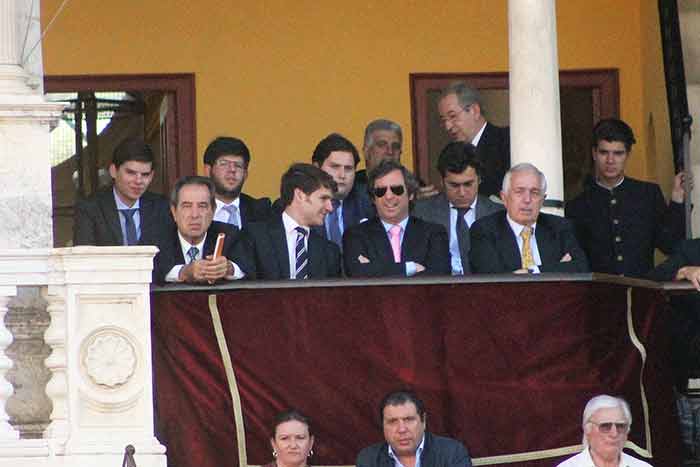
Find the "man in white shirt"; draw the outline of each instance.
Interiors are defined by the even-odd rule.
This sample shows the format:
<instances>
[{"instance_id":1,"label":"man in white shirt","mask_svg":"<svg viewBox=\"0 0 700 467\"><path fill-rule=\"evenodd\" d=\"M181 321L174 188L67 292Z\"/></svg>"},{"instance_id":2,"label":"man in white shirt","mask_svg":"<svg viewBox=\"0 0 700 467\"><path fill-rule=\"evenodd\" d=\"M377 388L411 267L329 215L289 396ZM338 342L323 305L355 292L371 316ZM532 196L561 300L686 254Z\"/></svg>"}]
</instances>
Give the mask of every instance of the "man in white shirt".
<instances>
[{"instance_id":1,"label":"man in white shirt","mask_svg":"<svg viewBox=\"0 0 700 467\"><path fill-rule=\"evenodd\" d=\"M241 239L242 235L239 229L227 224L213 221L214 209L214 185L209 179L197 176L187 176L177 181L173 189L171 197L171 212L176 224L158 257L156 263L156 278L160 282L214 283L219 280L233 280L245 277L249 262L245 248ZM225 234L221 256L215 257L215 247L218 235Z\"/></svg>"},{"instance_id":2,"label":"man in white shirt","mask_svg":"<svg viewBox=\"0 0 700 467\"><path fill-rule=\"evenodd\" d=\"M481 97L477 90L460 81L452 84L443 91L438 104L438 110L443 127L447 132L452 140L470 143L476 148L476 153L484 168L479 193L486 196L498 195L504 175L510 166L510 150L509 127L501 128L488 123L485 117Z\"/></svg>"}]
</instances>

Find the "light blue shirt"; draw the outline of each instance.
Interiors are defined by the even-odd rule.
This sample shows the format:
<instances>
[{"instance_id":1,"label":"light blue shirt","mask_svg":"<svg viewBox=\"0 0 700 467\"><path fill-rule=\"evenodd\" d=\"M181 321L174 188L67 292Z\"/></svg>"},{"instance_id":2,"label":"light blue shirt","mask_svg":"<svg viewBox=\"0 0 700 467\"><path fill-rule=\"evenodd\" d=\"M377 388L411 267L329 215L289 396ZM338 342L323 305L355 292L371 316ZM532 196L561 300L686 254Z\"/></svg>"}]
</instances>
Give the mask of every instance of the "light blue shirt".
<instances>
[{"instance_id":1,"label":"light blue shirt","mask_svg":"<svg viewBox=\"0 0 700 467\"><path fill-rule=\"evenodd\" d=\"M450 213L449 251L451 256L451 263L452 275L463 275L464 273L456 228L458 214L457 209L452 203L449 203ZM471 225L476 221L475 213L477 201L477 197L476 196L468 211L465 213L464 218L468 228L471 228Z\"/></svg>"},{"instance_id":2,"label":"light blue shirt","mask_svg":"<svg viewBox=\"0 0 700 467\"><path fill-rule=\"evenodd\" d=\"M408 216L406 218L397 224L390 224L382 220L381 221L389 239L391 238L389 232L389 231L394 225L398 225L401 227L400 240L400 245L402 245L408 220ZM416 274L417 270L416 263L412 261L405 261L405 272L406 276L412 276Z\"/></svg>"},{"instance_id":3,"label":"light blue shirt","mask_svg":"<svg viewBox=\"0 0 700 467\"><path fill-rule=\"evenodd\" d=\"M421 455L423 451L424 447L425 439L425 434L417 448L416 453L416 460L415 467L421 467ZM388 445L388 451L389 457L393 459L395 467L405 467L400 461L398 457L395 454L391 446L392 445Z\"/></svg>"},{"instance_id":4,"label":"light blue shirt","mask_svg":"<svg viewBox=\"0 0 700 467\"><path fill-rule=\"evenodd\" d=\"M117 194L115 188L113 188L113 194L116 205L122 233L123 245L127 245L126 225L125 214L119 212L124 209L136 209L136 211L132 217L137 235L137 239L141 239L140 218L140 198L132 206L128 206L124 203L121 200Z\"/></svg>"},{"instance_id":5,"label":"light blue shirt","mask_svg":"<svg viewBox=\"0 0 700 467\"><path fill-rule=\"evenodd\" d=\"M532 267L531 272L536 273L540 273L539 266L542 264L536 240L536 223L531 225L532 231L530 238L530 246L535 266ZM514 221L507 215L507 220L516 238L519 251L522 252L523 240L520 235L525 226L517 223Z\"/></svg>"}]
</instances>

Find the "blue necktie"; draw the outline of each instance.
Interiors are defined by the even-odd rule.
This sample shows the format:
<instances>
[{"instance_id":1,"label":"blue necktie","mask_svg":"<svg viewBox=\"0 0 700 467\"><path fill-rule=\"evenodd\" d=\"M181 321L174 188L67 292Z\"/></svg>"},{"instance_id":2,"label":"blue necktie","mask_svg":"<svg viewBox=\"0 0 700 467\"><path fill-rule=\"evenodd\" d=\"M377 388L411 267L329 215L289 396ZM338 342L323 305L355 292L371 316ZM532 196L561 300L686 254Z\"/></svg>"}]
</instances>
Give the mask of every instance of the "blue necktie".
<instances>
[{"instance_id":1,"label":"blue necktie","mask_svg":"<svg viewBox=\"0 0 700 467\"><path fill-rule=\"evenodd\" d=\"M340 213L339 207L340 205L340 200L332 200L333 210L329 215L328 223L329 227L329 239L337 245L342 249L342 236L340 228L340 224L341 220L339 215Z\"/></svg>"},{"instance_id":2,"label":"blue necktie","mask_svg":"<svg viewBox=\"0 0 700 467\"><path fill-rule=\"evenodd\" d=\"M138 244L138 238L134 221L133 216L137 209L123 209L119 211L123 214L125 221L126 245L130 246Z\"/></svg>"},{"instance_id":3,"label":"blue necktie","mask_svg":"<svg viewBox=\"0 0 700 467\"><path fill-rule=\"evenodd\" d=\"M192 246L187 252L187 255L189 259L190 260L188 264L193 262L196 261L199 250L197 247Z\"/></svg>"},{"instance_id":4,"label":"blue necktie","mask_svg":"<svg viewBox=\"0 0 700 467\"><path fill-rule=\"evenodd\" d=\"M234 225L240 228L241 226L239 222L238 209L235 205L231 205L225 206L221 208L229 214L228 218L226 222L229 224Z\"/></svg>"},{"instance_id":5,"label":"blue necktie","mask_svg":"<svg viewBox=\"0 0 700 467\"><path fill-rule=\"evenodd\" d=\"M306 230L301 227L296 227L297 235L296 246L295 250L296 256L295 279L308 279L308 254L305 242L305 238L307 234Z\"/></svg>"}]
</instances>

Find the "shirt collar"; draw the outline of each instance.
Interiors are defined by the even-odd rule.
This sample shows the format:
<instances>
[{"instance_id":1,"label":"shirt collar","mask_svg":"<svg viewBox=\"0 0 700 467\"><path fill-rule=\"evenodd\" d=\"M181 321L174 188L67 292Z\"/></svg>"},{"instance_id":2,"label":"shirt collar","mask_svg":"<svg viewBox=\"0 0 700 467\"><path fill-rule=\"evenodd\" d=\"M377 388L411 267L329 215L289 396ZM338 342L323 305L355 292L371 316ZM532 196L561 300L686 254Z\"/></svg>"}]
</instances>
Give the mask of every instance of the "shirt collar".
<instances>
[{"instance_id":1,"label":"shirt collar","mask_svg":"<svg viewBox=\"0 0 700 467\"><path fill-rule=\"evenodd\" d=\"M398 225L403 229L401 230L405 231L408 220L408 215L406 218L397 224L394 224L388 223L383 220L381 220L381 222L384 227L385 231L389 231L394 225Z\"/></svg>"},{"instance_id":2,"label":"shirt collar","mask_svg":"<svg viewBox=\"0 0 700 467\"><path fill-rule=\"evenodd\" d=\"M477 134L474 137L471 142L471 144L475 147L478 145L485 129L487 122L484 122L483 126L481 128Z\"/></svg>"},{"instance_id":3,"label":"shirt collar","mask_svg":"<svg viewBox=\"0 0 700 467\"><path fill-rule=\"evenodd\" d=\"M308 234L310 229L307 227L299 225L286 211L282 213L282 219L285 230L287 234L295 232L297 227L302 227Z\"/></svg>"},{"instance_id":4,"label":"shirt collar","mask_svg":"<svg viewBox=\"0 0 700 467\"><path fill-rule=\"evenodd\" d=\"M217 210L227 206L231 206L232 205L236 207L236 208L240 208L240 196L235 199L230 203L225 203L217 198L215 198L216 206Z\"/></svg>"},{"instance_id":5,"label":"shirt collar","mask_svg":"<svg viewBox=\"0 0 700 467\"><path fill-rule=\"evenodd\" d=\"M194 245L190 243L183 237L179 231L178 232L179 240L184 252L186 252L191 248L189 247L194 247L198 248L200 257L203 257L203 247L206 240L207 232L204 236L200 242Z\"/></svg>"},{"instance_id":6,"label":"shirt collar","mask_svg":"<svg viewBox=\"0 0 700 467\"><path fill-rule=\"evenodd\" d=\"M115 201L117 209L117 210L132 209L139 209L140 207L140 198L136 200L136 202L131 206L127 206L121 199L118 195L114 186L113 188L113 194Z\"/></svg>"},{"instance_id":7,"label":"shirt collar","mask_svg":"<svg viewBox=\"0 0 700 467\"><path fill-rule=\"evenodd\" d=\"M471 211L475 211L478 199L478 197L477 195L474 199L474 201L470 204L469 208ZM449 205L450 209L458 209L453 203L449 202Z\"/></svg>"},{"instance_id":8,"label":"shirt collar","mask_svg":"<svg viewBox=\"0 0 700 467\"><path fill-rule=\"evenodd\" d=\"M418 465L418 461L424 449L425 439L425 434L424 434L416 450L416 465ZM390 444L386 443L388 444L388 453L391 458L396 462L400 463L399 459L398 458L394 452Z\"/></svg>"},{"instance_id":9,"label":"shirt collar","mask_svg":"<svg viewBox=\"0 0 700 467\"><path fill-rule=\"evenodd\" d=\"M608 191L613 191L611 190L618 187L625 181L625 177L623 176L620 181L611 188L608 187L600 183L597 179L596 177L595 182L599 187L600 187Z\"/></svg>"},{"instance_id":10,"label":"shirt collar","mask_svg":"<svg viewBox=\"0 0 700 467\"><path fill-rule=\"evenodd\" d=\"M516 236L516 238L519 237L522 231L525 227L525 226L518 223L511 219L509 215L507 214L506 213L507 220L510 226L510 227ZM536 223L534 223L530 226L532 230L532 234L534 234L536 230Z\"/></svg>"}]
</instances>

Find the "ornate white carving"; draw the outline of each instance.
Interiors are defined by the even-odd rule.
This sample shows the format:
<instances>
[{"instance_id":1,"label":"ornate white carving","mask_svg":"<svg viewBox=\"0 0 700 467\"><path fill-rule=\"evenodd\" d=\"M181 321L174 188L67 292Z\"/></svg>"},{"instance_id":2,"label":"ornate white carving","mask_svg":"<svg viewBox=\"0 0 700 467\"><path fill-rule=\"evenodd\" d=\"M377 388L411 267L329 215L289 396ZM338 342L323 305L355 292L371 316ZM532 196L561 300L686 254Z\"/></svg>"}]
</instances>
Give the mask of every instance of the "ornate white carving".
<instances>
[{"instance_id":1,"label":"ornate white carving","mask_svg":"<svg viewBox=\"0 0 700 467\"><path fill-rule=\"evenodd\" d=\"M89 338L84 350L83 360L85 365L86 372L94 384L105 386L109 388L116 388L127 383L134 373L137 365L137 358L135 349L131 342L121 333L115 330L101 330Z\"/></svg>"},{"instance_id":2,"label":"ornate white carving","mask_svg":"<svg viewBox=\"0 0 700 467\"><path fill-rule=\"evenodd\" d=\"M52 375L46 386L46 393L52 402L53 408L50 417L51 421L45 432L46 438L59 439L64 439L68 437L68 404L67 400L68 394L66 344L66 323L65 302L62 289L58 288L50 294L47 287L42 287L42 293L48 304L47 309L51 319L50 324L44 334L44 340L50 347L52 351L45 361L46 367L51 371Z\"/></svg>"}]
</instances>

